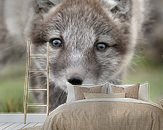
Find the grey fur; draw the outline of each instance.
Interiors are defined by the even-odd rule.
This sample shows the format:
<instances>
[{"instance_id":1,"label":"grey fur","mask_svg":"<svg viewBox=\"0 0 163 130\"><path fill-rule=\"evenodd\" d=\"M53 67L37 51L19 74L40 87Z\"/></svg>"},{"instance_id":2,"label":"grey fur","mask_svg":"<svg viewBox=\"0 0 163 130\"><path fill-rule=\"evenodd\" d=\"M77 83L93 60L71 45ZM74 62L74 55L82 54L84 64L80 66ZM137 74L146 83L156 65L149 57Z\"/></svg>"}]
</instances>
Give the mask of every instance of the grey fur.
<instances>
[{"instance_id":1,"label":"grey fur","mask_svg":"<svg viewBox=\"0 0 163 130\"><path fill-rule=\"evenodd\" d=\"M139 1L131 0L50 0L36 0L34 4L35 10L29 8L23 19L28 19L28 22L23 23L23 32L25 32L25 37L31 39L33 43L33 49L35 53L40 53L44 54L46 51L46 45L51 38L62 38L64 41L64 47L60 49L56 49L50 46L50 62L49 64L51 69L50 74L50 111L66 101L66 82L69 77L79 75L83 80L83 84L99 84L105 82L110 82L120 84L124 73L132 57L139 34L144 18L143 12L145 0L137 0ZM32 74L31 87L39 87L46 88L46 78L42 78L42 76L46 77L46 73L39 74ZM110 46L105 52L100 52L95 49L95 44L98 42L105 42ZM45 59L34 60L36 68L44 68L46 64ZM35 94L36 100L45 100L46 94L44 93L42 97ZM31 7L31 0L27 0L26 6ZM21 36L23 34L21 30L20 32ZM9 30L13 28L8 28Z\"/></svg>"}]
</instances>

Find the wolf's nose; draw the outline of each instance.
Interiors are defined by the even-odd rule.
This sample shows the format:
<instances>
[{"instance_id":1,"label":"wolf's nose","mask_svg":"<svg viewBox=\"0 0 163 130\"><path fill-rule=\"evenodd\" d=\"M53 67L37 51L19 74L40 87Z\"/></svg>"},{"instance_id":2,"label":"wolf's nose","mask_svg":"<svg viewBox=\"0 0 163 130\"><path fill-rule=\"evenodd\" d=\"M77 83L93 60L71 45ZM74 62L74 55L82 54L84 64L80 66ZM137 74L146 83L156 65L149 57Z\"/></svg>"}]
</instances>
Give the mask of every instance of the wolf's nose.
<instances>
[{"instance_id":1,"label":"wolf's nose","mask_svg":"<svg viewBox=\"0 0 163 130\"><path fill-rule=\"evenodd\" d=\"M69 79L68 78L68 82L72 84L73 85L81 85L83 81L80 77L73 77Z\"/></svg>"}]
</instances>

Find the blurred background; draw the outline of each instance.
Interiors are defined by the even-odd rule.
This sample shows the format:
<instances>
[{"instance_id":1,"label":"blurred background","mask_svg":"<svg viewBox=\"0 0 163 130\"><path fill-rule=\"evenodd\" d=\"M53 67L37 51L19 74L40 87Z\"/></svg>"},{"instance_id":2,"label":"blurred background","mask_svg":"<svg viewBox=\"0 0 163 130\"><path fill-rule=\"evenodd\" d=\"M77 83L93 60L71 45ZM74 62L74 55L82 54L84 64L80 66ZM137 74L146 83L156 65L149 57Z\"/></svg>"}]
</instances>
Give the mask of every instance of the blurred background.
<instances>
[{"instance_id":1,"label":"blurred background","mask_svg":"<svg viewBox=\"0 0 163 130\"><path fill-rule=\"evenodd\" d=\"M161 99L163 99L163 7L163 0L159 0L156 2L151 3L155 6L151 16L152 22L147 24L148 28L144 31L146 32L144 40L140 40L140 44L137 46L134 57L128 70L124 78L124 83L138 83L136 82L142 83L147 81L150 85L150 97L152 101L157 102ZM9 44L13 42L7 34L7 31L5 27L4 12L3 8L4 0L0 0L0 113L9 112L23 112L23 95L24 91L25 67L26 60L25 57L25 53L26 51L24 47L20 47L20 45L14 44Z\"/></svg>"}]
</instances>

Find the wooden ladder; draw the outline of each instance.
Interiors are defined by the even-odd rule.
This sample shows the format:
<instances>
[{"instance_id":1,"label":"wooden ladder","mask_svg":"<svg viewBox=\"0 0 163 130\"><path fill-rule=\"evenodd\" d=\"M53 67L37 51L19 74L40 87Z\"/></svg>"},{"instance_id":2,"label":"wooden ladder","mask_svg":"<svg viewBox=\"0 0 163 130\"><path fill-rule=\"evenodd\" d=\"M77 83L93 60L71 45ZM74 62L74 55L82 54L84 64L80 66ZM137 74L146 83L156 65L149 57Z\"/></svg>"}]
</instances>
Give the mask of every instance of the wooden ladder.
<instances>
[{"instance_id":1,"label":"wooden ladder","mask_svg":"<svg viewBox=\"0 0 163 130\"><path fill-rule=\"evenodd\" d=\"M31 44L32 46L32 44L30 40L27 40L27 53L26 60L27 58L26 65L26 73L25 77L24 92L24 124L26 124L27 119L28 107L46 107L46 112L48 116L49 114L49 43L47 43L47 49L46 54L32 54ZM33 72L43 72L43 71L47 73L46 79L47 83L46 86L48 87L45 89L32 89L29 87L30 73ZM29 97L29 92L37 92L40 91L46 91L47 93L47 104L30 104L28 103ZM46 58L46 68L42 70L31 69L31 58Z\"/></svg>"}]
</instances>

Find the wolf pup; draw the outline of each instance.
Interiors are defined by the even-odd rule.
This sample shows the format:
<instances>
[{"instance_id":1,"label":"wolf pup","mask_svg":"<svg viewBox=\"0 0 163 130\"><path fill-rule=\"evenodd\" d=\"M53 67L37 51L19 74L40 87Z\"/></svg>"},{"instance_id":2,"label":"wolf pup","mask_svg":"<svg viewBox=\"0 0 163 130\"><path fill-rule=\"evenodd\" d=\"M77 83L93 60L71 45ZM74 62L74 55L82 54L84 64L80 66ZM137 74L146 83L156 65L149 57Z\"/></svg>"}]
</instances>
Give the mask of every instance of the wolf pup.
<instances>
[{"instance_id":1,"label":"wolf pup","mask_svg":"<svg viewBox=\"0 0 163 130\"><path fill-rule=\"evenodd\" d=\"M124 73L133 55L137 39L140 38L140 34L144 18L144 0L32 0L24 1L23 2L27 5L22 9L26 10L25 15L21 16L24 20L23 25L25 29L25 36L33 42L33 48L35 53L44 54L46 53L47 42L50 46L49 48L50 60L49 64L50 68L50 111L66 101L66 81L74 85L89 84L99 84L105 82L110 82L120 84ZM35 88L39 87L46 88L46 73L37 74L33 73L31 79L31 86ZM37 68L41 69L45 67L46 63L45 59L38 59L34 61ZM46 93L42 94L34 94L36 100L40 101L44 100L46 103ZM23 0L15 0L20 4ZM9 25L12 22L8 22Z\"/></svg>"}]
</instances>

